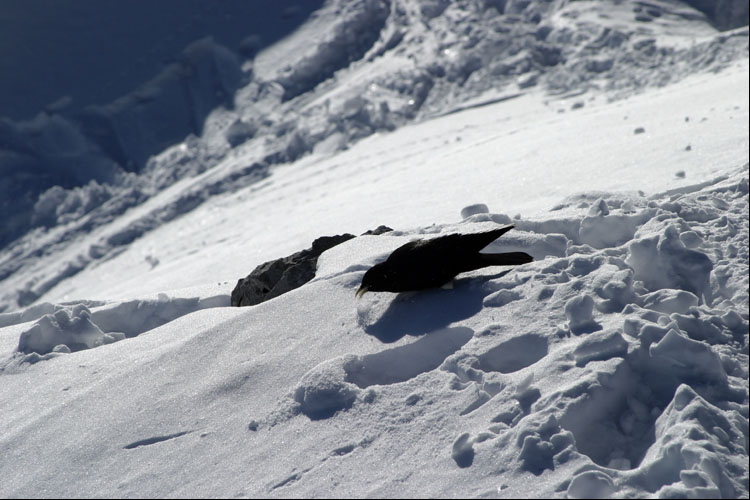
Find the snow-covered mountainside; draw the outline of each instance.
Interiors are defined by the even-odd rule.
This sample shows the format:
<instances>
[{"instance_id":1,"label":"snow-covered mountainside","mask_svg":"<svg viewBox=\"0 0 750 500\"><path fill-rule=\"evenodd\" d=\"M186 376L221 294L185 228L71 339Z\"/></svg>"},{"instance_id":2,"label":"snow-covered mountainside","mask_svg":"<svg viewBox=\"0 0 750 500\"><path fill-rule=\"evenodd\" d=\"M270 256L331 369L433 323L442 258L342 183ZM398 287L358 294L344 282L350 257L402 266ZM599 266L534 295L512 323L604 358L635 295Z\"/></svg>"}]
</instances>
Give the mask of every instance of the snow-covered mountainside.
<instances>
[{"instance_id":1,"label":"snow-covered mountainside","mask_svg":"<svg viewBox=\"0 0 750 500\"><path fill-rule=\"evenodd\" d=\"M111 103L71 113L48 110L27 123L0 119L0 201L4 215L0 257L0 497L645 497L740 498L749 496L748 441L749 93L747 7L743 2L466 0L461 2L404 0L351 2L327 1L299 30L245 62L213 40L199 40L149 82ZM484 251L526 251L536 260L518 267L491 267L457 276L451 287L397 294L373 292L354 298L365 271L407 241L447 234L478 232L509 224L515 227ZM308 247L319 235L360 234L383 223L395 231L352 238L321 254L312 282L252 307L229 307L234 283L258 265Z\"/></svg>"},{"instance_id":2,"label":"snow-covered mountainside","mask_svg":"<svg viewBox=\"0 0 750 500\"><path fill-rule=\"evenodd\" d=\"M663 86L697 72L717 71L748 55L747 28L719 33L701 12L675 0L649 3L602 1L573 2L523 1L422 2L373 0L364 2L330 2L293 35L261 52L252 63L243 63L230 50L206 38L187 46L181 57L134 91L108 104L72 112L48 110L26 123L0 119L0 208L5 216L0 221L0 284L0 309L10 310L36 302L54 285L116 254L135 239L221 193L234 192L265 177L274 166L298 160L312 152L335 153L374 133L391 131L402 125L543 90L549 97L578 97L577 107L593 94L606 92L606 99L622 98L647 88ZM182 195L174 203L145 203L178 181ZM139 219L114 231L112 221L127 219L135 207L144 211ZM85 245L82 240L100 229L108 234ZM65 253L76 257L41 263L47 256ZM211 179L191 181L204 172Z\"/></svg>"},{"instance_id":3,"label":"snow-covered mountainside","mask_svg":"<svg viewBox=\"0 0 750 500\"><path fill-rule=\"evenodd\" d=\"M5 0L0 6L0 115L15 119L32 117L43 109L52 112L72 112L93 104L104 104L130 91L159 72L162 66L176 60L183 48L195 40L209 36L226 47L237 51L240 57L249 57L294 31L314 11L321 7L323 0L307 0L300 2L269 0L222 0L220 7L207 0L161 0L157 2L142 1L126 3L115 0L76 0L72 2L50 2L46 0Z\"/></svg>"}]
</instances>

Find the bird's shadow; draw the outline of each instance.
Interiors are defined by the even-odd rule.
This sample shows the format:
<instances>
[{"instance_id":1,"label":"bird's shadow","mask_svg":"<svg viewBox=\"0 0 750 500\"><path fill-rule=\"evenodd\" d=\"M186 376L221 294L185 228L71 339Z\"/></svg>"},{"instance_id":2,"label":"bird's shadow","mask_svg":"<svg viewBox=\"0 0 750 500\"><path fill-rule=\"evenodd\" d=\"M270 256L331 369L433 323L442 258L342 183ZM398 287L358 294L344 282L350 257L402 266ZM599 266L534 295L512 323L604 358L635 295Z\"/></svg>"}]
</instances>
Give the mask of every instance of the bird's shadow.
<instances>
[{"instance_id":1,"label":"bird's shadow","mask_svg":"<svg viewBox=\"0 0 750 500\"><path fill-rule=\"evenodd\" d=\"M395 342L407 335L418 336L447 327L451 323L471 317L482 309L483 299L493 291L485 286L486 281L504 276L507 270L495 275L458 279L454 280L452 289L437 288L414 292L407 292L396 294L388 294L393 298L382 313L378 315L375 307L358 308L359 322L366 333L385 343Z\"/></svg>"}]
</instances>

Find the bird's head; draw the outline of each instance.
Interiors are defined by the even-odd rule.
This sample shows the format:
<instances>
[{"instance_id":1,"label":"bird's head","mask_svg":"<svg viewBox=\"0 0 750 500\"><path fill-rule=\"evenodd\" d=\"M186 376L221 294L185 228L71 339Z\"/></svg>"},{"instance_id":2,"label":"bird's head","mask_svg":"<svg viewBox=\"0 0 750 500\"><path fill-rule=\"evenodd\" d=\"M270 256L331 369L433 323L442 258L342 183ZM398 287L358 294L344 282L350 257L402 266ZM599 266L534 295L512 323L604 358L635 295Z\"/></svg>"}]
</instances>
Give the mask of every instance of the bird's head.
<instances>
[{"instance_id":1,"label":"bird's head","mask_svg":"<svg viewBox=\"0 0 750 500\"><path fill-rule=\"evenodd\" d=\"M368 291L388 291L388 284L391 280L391 273L385 263L381 263L375 265L367 271L363 277L361 285L355 294L358 299Z\"/></svg>"}]
</instances>

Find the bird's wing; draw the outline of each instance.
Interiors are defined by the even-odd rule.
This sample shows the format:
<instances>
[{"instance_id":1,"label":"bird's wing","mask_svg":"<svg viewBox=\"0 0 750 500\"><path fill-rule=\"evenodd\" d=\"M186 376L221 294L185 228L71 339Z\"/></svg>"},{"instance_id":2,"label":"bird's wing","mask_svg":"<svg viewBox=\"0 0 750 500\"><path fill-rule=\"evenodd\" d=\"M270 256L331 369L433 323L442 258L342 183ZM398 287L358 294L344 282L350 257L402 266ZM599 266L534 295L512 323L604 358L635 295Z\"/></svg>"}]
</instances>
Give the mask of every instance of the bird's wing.
<instances>
[{"instance_id":1,"label":"bird's wing","mask_svg":"<svg viewBox=\"0 0 750 500\"><path fill-rule=\"evenodd\" d=\"M414 240L401 246L392 252L386 261L393 263L398 262L402 265L412 262L418 263L424 259L434 259L439 256L443 258L460 255L470 255L478 252L515 226L511 225L493 230L470 234L450 234L434 238Z\"/></svg>"},{"instance_id":2,"label":"bird's wing","mask_svg":"<svg viewBox=\"0 0 750 500\"><path fill-rule=\"evenodd\" d=\"M390 254L386 262L391 261L389 262L399 261L403 259L418 258L423 253L422 251L426 242L431 240L418 239L407 243L399 247Z\"/></svg>"}]
</instances>

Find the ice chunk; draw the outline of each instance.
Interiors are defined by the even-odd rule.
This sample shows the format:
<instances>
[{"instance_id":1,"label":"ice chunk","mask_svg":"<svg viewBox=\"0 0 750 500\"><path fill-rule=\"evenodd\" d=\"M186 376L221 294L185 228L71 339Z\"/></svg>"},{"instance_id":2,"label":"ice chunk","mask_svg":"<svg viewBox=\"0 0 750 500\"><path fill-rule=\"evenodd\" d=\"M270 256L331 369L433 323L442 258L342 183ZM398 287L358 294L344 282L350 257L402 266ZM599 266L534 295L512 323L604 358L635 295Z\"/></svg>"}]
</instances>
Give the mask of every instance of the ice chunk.
<instances>
[{"instance_id":1,"label":"ice chunk","mask_svg":"<svg viewBox=\"0 0 750 500\"><path fill-rule=\"evenodd\" d=\"M464 219L476 214L489 213L488 205L480 203L479 204L475 204L464 207L461 211L461 217Z\"/></svg>"},{"instance_id":2,"label":"ice chunk","mask_svg":"<svg viewBox=\"0 0 750 500\"><path fill-rule=\"evenodd\" d=\"M452 457L458 466L464 468L473 464L474 454L473 443L469 433L464 433L458 436L453 445L452 452Z\"/></svg>"},{"instance_id":3,"label":"ice chunk","mask_svg":"<svg viewBox=\"0 0 750 500\"><path fill-rule=\"evenodd\" d=\"M257 130L257 127L253 124L237 118L226 130L224 134L226 140L233 148L243 143L253 137Z\"/></svg>"},{"instance_id":4,"label":"ice chunk","mask_svg":"<svg viewBox=\"0 0 750 500\"><path fill-rule=\"evenodd\" d=\"M723 326L721 319L715 316L699 317L696 310L695 314L684 314L674 313L670 315L670 319L678 325L679 329L687 333L690 338L694 340L704 340L711 344L724 344L732 342L732 336L721 331L718 326Z\"/></svg>"},{"instance_id":5,"label":"ice chunk","mask_svg":"<svg viewBox=\"0 0 750 500\"><path fill-rule=\"evenodd\" d=\"M528 435L524 438L519 457L524 464L523 468L537 475L541 474L546 469L551 469L553 465L554 446L551 442L547 441L536 435Z\"/></svg>"},{"instance_id":6,"label":"ice chunk","mask_svg":"<svg viewBox=\"0 0 750 500\"><path fill-rule=\"evenodd\" d=\"M687 249L680 239L679 232L675 226L669 225L662 234L635 240L629 244L629 254L626 260L633 268L635 272L635 279L642 280L647 288L654 290L665 288L673 288L685 290L694 294L700 298L710 294L710 274L714 265L705 253Z\"/></svg>"},{"instance_id":7,"label":"ice chunk","mask_svg":"<svg viewBox=\"0 0 750 500\"><path fill-rule=\"evenodd\" d=\"M614 332L600 333L593 334L582 341L576 348L573 353L577 365L581 366L593 360L603 360L618 356L622 356L627 353L628 344L620 334L619 332L615 331Z\"/></svg>"},{"instance_id":8,"label":"ice chunk","mask_svg":"<svg viewBox=\"0 0 750 500\"><path fill-rule=\"evenodd\" d=\"M722 365L719 355L707 344L687 338L674 329L670 329L662 339L649 347L649 353L652 358L657 358L664 362L666 366L671 365L672 371L679 376L690 379L700 378L709 381L717 382L726 380L727 375Z\"/></svg>"},{"instance_id":9,"label":"ice chunk","mask_svg":"<svg viewBox=\"0 0 750 500\"><path fill-rule=\"evenodd\" d=\"M603 300L597 304L597 310L604 312L621 312L626 305L631 303L635 300L636 295L633 289L633 271L630 269L623 269L611 264L607 264L602 266L596 271L596 275L592 283L593 289Z\"/></svg>"},{"instance_id":10,"label":"ice chunk","mask_svg":"<svg viewBox=\"0 0 750 500\"><path fill-rule=\"evenodd\" d=\"M581 221L580 230L580 242L596 248L607 248L621 245L632 239L639 224L643 222L644 214L627 215L617 214L609 215L609 211L603 199L600 204L592 206L587 217Z\"/></svg>"},{"instance_id":11,"label":"ice chunk","mask_svg":"<svg viewBox=\"0 0 750 500\"><path fill-rule=\"evenodd\" d=\"M569 323L570 330L574 333L587 333L601 328L593 319L593 314L594 302L590 295L579 295L569 300L565 305L565 313Z\"/></svg>"},{"instance_id":12,"label":"ice chunk","mask_svg":"<svg viewBox=\"0 0 750 500\"><path fill-rule=\"evenodd\" d=\"M666 289L662 289L643 296L643 307L649 309L665 313L686 313L690 307L697 306L699 302L698 298L695 294L682 290Z\"/></svg>"},{"instance_id":13,"label":"ice chunk","mask_svg":"<svg viewBox=\"0 0 750 500\"><path fill-rule=\"evenodd\" d=\"M63 309L57 311L53 314L48 314L36 321L34 325L20 335L18 351L28 354L34 352L43 355L54 351L59 352L65 352L65 349L59 346L65 345L71 352L86 349L112 342L120 338L111 337L105 340L105 335L100 328L91 321L91 315L89 309L82 304L78 304L70 311Z\"/></svg>"},{"instance_id":14,"label":"ice chunk","mask_svg":"<svg viewBox=\"0 0 750 500\"><path fill-rule=\"evenodd\" d=\"M652 483L665 485L656 492L656 498L718 498L737 497L744 488L742 474L728 475L727 470L747 470L746 442L743 438L747 428L747 419L740 423L728 418L727 414L698 395L690 386L683 384L678 387L670 404L656 421L654 428L656 441L646 454L641 469L643 474ZM718 453L726 448L730 454ZM719 461L728 461L723 465L719 465ZM730 440L724 440L724 436L729 436ZM715 428L721 429L718 433Z\"/></svg>"},{"instance_id":15,"label":"ice chunk","mask_svg":"<svg viewBox=\"0 0 750 500\"><path fill-rule=\"evenodd\" d=\"M582 473L574 477L567 489L567 494L568 498L580 499L587 498L609 498L615 493L616 489L611 478L603 472L595 470L591 470Z\"/></svg>"},{"instance_id":16,"label":"ice chunk","mask_svg":"<svg viewBox=\"0 0 750 500\"><path fill-rule=\"evenodd\" d=\"M588 214L590 217L603 216L609 215L609 210L608 206L606 202L603 198L599 198L589 209Z\"/></svg>"}]
</instances>

